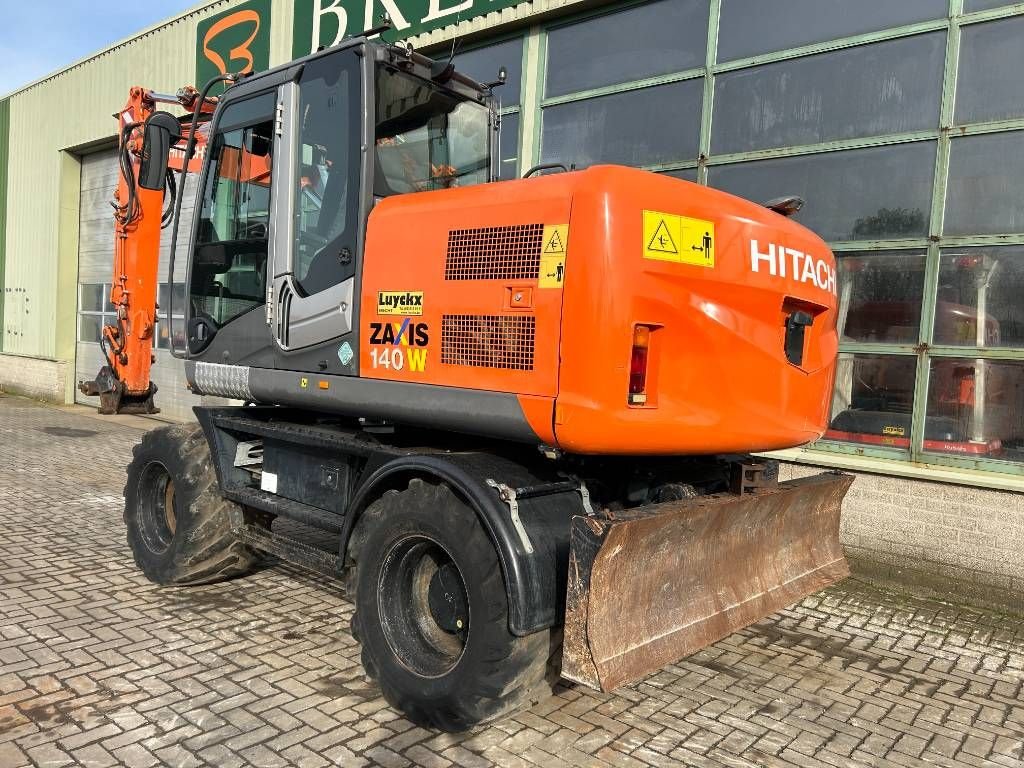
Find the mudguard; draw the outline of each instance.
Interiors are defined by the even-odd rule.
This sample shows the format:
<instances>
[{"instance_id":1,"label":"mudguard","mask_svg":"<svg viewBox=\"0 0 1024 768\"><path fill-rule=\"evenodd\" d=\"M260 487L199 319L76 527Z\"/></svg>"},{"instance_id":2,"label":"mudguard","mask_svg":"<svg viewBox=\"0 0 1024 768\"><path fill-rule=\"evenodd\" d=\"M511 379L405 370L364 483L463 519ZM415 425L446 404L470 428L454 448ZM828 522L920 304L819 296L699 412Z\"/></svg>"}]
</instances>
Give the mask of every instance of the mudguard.
<instances>
[{"instance_id":1,"label":"mudguard","mask_svg":"<svg viewBox=\"0 0 1024 768\"><path fill-rule=\"evenodd\" d=\"M586 512L578 484L539 467L527 467L525 463L489 454L468 452L408 455L389 461L375 470L357 490L342 536L342 555L346 553L351 533L363 509L388 488L404 488L411 477L429 477L446 482L471 505L494 543L501 563L508 598L510 631L521 637L562 623L569 555L569 542L572 517ZM515 500L515 517L509 503L502 498L502 487L530 491ZM515 520L521 521L521 531Z\"/></svg>"}]
</instances>

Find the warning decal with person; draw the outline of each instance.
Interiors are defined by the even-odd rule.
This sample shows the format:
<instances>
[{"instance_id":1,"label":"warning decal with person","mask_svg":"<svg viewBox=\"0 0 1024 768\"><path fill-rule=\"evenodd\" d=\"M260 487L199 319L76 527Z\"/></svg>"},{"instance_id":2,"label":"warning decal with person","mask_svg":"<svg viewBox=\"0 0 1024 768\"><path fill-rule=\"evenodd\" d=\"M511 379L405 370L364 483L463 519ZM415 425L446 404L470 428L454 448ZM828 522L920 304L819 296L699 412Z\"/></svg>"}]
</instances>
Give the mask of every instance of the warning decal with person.
<instances>
[{"instance_id":1,"label":"warning decal with person","mask_svg":"<svg viewBox=\"0 0 1024 768\"><path fill-rule=\"evenodd\" d=\"M715 232L715 222L655 211L644 210L643 215L643 258L648 259L674 262L711 268L715 267L715 252L714 248Z\"/></svg>"},{"instance_id":2,"label":"warning decal with person","mask_svg":"<svg viewBox=\"0 0 1024 768\"><path fill-rule=\"evenodd\" d=\"M567 246L568 224L560 225L546 225L543 230L542 241L542 247L538 288L559 288L563 285Z\"/></svg>"}]
</instances>

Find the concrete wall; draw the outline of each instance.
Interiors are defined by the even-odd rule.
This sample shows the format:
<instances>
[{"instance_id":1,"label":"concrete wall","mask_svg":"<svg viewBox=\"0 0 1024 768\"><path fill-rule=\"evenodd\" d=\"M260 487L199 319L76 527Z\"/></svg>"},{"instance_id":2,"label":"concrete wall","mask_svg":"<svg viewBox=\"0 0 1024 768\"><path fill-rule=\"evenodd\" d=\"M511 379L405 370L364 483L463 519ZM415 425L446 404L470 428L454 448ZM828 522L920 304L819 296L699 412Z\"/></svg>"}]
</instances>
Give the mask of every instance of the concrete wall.
<instances>
[{"instance_id":1,"label":"concrete wall","mask_svg":"<svg viewBox=\"0 0 1024 768\"><path fill-rule=\"evenodd\" d=\"M69 362L0 353L0 391L23 395L35 399L64 404L66 387L69 380Z\"/></svg>"},{"instance_id":2,"label":"concrete wall","mask_svg":"<svg viewBox=\"0 0 1024 768\"><path fill-rule=\"evenodd\" d=\"M841 538L854 571L869 578L897 582L940 594L956 602L966 601L1024 613L1024 493L976 488L914 479L855 472L856 479L843 505ZM819 473L821 469L804 465L782 464L780 480Z\"/></svg>"}]
</instances>

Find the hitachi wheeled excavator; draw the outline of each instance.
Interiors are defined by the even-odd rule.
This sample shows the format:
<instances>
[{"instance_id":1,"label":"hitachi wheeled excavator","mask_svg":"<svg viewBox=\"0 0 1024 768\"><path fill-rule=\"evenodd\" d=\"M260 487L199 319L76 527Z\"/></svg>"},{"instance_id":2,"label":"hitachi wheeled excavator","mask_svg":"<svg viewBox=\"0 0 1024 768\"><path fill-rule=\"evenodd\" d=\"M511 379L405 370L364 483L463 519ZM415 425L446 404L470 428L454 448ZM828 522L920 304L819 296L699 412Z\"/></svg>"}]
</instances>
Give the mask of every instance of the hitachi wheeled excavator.
<instances>
[{"instance_id":1,"label":"hitachi wheeled excavator","mask_svg":"<svg viewBox=\"0 0 1024 768\"><path fill-rule=\"evenodd\" d=\"M161 223L179 229L183 173L200 173L190 240L185 305L160 311L185 314L186 335L175 347L192 393L239 400L239 405L195 407L198 425L163 427L145 434L128 469L124 503L128 541L140 570L159 585L207 583L244 574L261 551L344 581L356 606L352 626L365 668L389 702L418 723L461 730L537 701L559 677L607 691L643 677L847 575L838 533L840 505L852 479L835 473L778 483L776 466L749 454L811 442L826 430L837 353L835 260L821 239L775 210L685 181L624 167L542 168L515 181L496 181L499 122L492 89L414 51L361 36L256 76L232 77L222 95L186 88L171 96L136 87L120 116L122 174L116 200L115 324L103 330L108 365L82 391L99 395L105 411L154 409L149 377ZM282 518L323 530L334 541L329 550L274 529ZM187 110L178 117L156 107L165 101Z\"/></svg>"}]
</instances>

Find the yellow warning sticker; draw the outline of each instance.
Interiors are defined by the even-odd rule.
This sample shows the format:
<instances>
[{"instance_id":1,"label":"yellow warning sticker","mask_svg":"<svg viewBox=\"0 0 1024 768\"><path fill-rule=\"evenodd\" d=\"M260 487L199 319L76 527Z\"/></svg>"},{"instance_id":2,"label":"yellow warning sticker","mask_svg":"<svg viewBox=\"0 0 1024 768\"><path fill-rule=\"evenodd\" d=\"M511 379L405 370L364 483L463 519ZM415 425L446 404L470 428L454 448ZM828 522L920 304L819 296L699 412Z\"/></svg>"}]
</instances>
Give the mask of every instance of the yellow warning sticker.
<instances>
[{"instance_id":1,"label":"yellow warning sticker","mask_svg":"<svg viewBox=\"0 0 1024 768\"><path fill-rule=\"evenodd\" d=\"M715 222L665 213L645 210L643 214L643 258L668 261L711 268L715 267Z\"/></svg>"},{"instance_id":2,"label":"yellow warning sticker","mask_svg":"<svg viewBox=\"0 0 1024 768\"><path fill-rule=\"evenodd\" d=\"M539 280L539 288L559 288L563 285L567 248L568 224L560 225L546 225L543 230Z\"/></svg>"}]
</instances>

